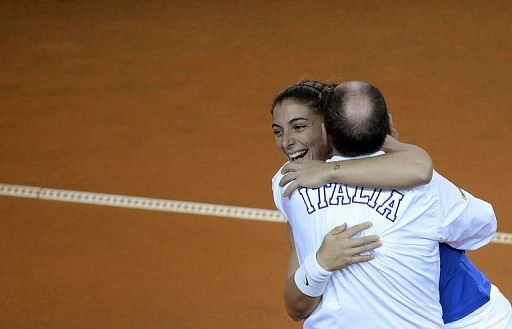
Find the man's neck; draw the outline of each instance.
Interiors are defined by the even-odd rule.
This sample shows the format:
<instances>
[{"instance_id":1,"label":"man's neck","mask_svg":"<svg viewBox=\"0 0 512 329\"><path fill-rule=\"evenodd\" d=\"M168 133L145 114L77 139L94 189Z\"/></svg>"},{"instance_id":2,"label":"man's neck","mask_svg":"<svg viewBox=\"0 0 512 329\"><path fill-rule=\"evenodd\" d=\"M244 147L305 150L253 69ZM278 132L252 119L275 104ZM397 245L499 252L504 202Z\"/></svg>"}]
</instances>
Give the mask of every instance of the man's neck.
<instances>
[{"instance_id":1,"label":"man's neck","mask_svg":"<svg viewBox=\"0 0 512 329\"><path fill-rule=\"evenodd\" d=\"M334 148L332 149L331 155L329 159L331 159L336 156L345 159L355 159L369 157L374 156L378 154L382 153L382 149L379 149L378 151L371 153L362 155L352 156L347 156L343 154L338 150Z\"/></svg>"}]
</instances>

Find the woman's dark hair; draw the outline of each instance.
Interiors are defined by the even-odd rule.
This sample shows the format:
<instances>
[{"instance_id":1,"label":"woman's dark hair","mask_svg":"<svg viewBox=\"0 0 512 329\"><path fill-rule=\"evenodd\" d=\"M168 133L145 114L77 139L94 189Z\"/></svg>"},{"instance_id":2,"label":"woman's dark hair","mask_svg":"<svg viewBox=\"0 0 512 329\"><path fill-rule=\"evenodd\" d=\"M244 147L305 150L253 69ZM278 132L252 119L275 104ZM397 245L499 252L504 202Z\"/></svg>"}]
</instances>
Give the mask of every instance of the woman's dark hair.
<instances>
[{"instance_id":1,"label":"woman's dark hair","mask_svg":"<svg viewBox=\"0 0 512 329\"><path fill-rule=\"evenodd\" d=\"M275 106L288 99L292 99L303 103L309 107L318 114L323 115L324 109L324 102L326 97L330 90L337 86L334 84L327 84L319 81L311 80L304 80L296 84L289 86L279 93L274 99L271 109L272 114Z\"/></svg>"}]
</instances>

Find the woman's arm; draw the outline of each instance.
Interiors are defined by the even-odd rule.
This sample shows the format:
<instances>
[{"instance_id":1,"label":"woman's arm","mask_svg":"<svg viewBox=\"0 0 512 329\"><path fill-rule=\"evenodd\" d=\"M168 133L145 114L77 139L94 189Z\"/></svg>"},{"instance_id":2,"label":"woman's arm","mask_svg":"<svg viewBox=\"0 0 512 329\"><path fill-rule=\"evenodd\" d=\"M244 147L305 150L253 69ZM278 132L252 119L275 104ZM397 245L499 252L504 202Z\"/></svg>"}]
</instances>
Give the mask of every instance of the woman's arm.
<instances>
[{"instance_id":1,"label":"woman's arm","mask_svg":"<svg viewBox=\"0 0 512 329\"><path fill-rule=\"evenodd\" d=\"M349 228L344 224L333 229L325 236L321 245L317 252L315 253L316 261L323 270L331 272L340 270L352 264L370 261L374 258L373 254L360 254L366 253L382 245L378 236L372 235L356 238L351 238L356 234L360 233L371 226L371 222L365 222ZM291 249L291 254L289 264L289 269L284 291L284 297L287 312L291 318L297 321L305 319L312 313L319 303L321 296L315 297L311 297L305 294L297 285L295 278L295 274L300 267L296 252L293 235L290 225L288 223L288 236Z\"/></svg>"},{"instance_id":2,"label":"woman's arm","mask_svg":"<svg viewBox=\"0 0 512 329\"><path fill-rule=\"evenodd\" d=\"M292 162L284 166L282 171L284 175L280 182L281 187L291 182L283 194L287 198L297 187L307 187L312 188L322 186L330 182L370 187L387 188L409 188L430 182L433 172L433 165L432 160L428 153L420 147L410 144L402 143L388 135L382 148L387 154L378 156L359 159L330 162L325 162L317 160L306 160L300 163Z\"/></svg>"},{"instance_id":3,"label":"woman's arm","mask_svg":"<svg viewBox=\"0 0 512 329\"><path fill-rule=\"evenodd\" d=\"M294 279L295 273L299 267L299 263L296 252L293 238L293 234L289 224L288 225L288 237L291 251L287 279L285 283L284 294L285 304L288 315L295 321L299 321L308 317L318 304L321 298L322 297L311 297L304 294L297 286Z\"/></svg>"}]
</instances>

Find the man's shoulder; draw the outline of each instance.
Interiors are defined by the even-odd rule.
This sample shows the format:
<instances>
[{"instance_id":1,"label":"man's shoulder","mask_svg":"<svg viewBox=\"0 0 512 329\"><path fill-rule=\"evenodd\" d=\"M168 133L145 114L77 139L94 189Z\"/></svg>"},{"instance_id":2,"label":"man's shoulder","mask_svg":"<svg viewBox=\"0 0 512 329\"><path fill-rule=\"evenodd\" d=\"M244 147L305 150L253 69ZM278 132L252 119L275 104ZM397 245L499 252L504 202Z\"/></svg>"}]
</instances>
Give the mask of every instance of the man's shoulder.
<instances>
[{"instance_id":1,"label":"man's shoulder","mask_svg":"<svg viewBox=\"0 0 512 329\"><path fill-rule=\"evenodd\" d=\"M272 189L274 202L277 208L284 218L288 220L288 218L283 208L282 191L283 188L279 186L279 183L283 175L281 172L282 168L287 164L285 162L278 170L275 174L272 179Z\"/></svg>"},{"instance_id":2,"label":"man's shoulder","mask_svg":"<svg viewBox=\"0 0 512 329\"><path fill-rule=\"evenodd\" d=\"M281 172L283 168L288 162L286 162L280 167L274 175L272 179L272 185L274 186L277 181L277 184L284 175Z\"/></svg>"},{"instance_id":3,"label":"man's shoulder","mask_svg":"<svg viewBox=\"0 0 512 329\"><path fill-rule=\"evenodd\" d=\"M447 183L452 184L453 184L451 181L439 173L435 170L433 172L432 178L429 184L427 185L434 186L442 186Z\"/></svg>"}]
</instances>

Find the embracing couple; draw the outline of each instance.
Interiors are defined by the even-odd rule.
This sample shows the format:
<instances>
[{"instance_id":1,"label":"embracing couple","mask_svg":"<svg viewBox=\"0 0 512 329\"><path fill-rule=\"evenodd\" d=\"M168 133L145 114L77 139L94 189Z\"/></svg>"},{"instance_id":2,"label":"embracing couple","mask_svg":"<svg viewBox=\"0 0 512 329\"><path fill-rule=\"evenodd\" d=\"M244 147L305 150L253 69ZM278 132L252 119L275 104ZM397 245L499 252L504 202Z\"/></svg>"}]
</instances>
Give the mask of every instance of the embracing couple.
<instances>
[{"instance_id":1,"label":"embracing couple","mask_svg":"<svg viewBox=\"0 0 512 329\"><path fill-rule=\"evenodd\" d=\"M288 275L284 288L286 311L295 320L304 320L304 328L391 328L512 328L512 310L509 302L469 260L464 251L478 249L491 241L496 231L496 217L490 204L457 187L434 170L430 156L421 148L400 142L382 94L378 88L368 83L353 81L336 85L313 81L302 81L283 90L275 97L272 107L273 129L276 143L288 161L273 177L274 202L288 222L291 251Z\"/></svg>"}]
</instances>

